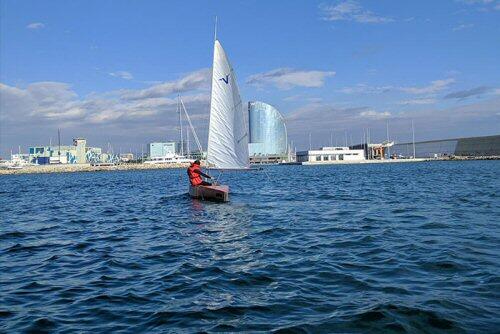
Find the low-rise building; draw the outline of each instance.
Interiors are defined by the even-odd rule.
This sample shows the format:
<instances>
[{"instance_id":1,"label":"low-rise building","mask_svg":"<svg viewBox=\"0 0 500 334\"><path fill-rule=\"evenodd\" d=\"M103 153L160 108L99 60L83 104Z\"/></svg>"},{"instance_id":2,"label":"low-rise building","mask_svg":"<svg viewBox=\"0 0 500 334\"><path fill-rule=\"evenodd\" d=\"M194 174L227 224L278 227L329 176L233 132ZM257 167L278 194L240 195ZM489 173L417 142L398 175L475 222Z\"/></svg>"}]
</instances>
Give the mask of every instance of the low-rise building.
<instances>
[{"instance_id":1,"label":"low-rise building","mask_svg":"<svg viewBox=\"0 0 500 334\"><path fill-rule=\"evenodd\" d=\"M348 147L323 147L320 149L296 152L296 162L304 164L329 164L347 162L355 162L364 161L365 159L364 150L359 150L351 149Z\"/></svg>"},{"instance_id":2,"label":"low-rise building","mask_svg":"<svg viewBox=\"0 0 500 334\"><path fill-rule=\"evenodd\" d=\"M134 156L133 153L123 153L125 154L120 154L120 161L125 162L129 162L133 160L134 160Z\"/></svg>"},{"instance_id":3,"label":"low-rise building","mask_svg":"<svg viewBox=\"0 0 500 334\"><path fill-rule=\"evenodd\" d=\"M34 146L29 148L29 162L42 165L47 164L78 164L91 163L108 162L109 158L108 156L103 154L101 148L93 147L87 147L85 138L75 138L73 141L73 145L64 145Z\"/></svg>"},{"instance_id":4,"label":"low-rise building","mask_svg":"<svg viewBox=\"0 0 500 334\"><path fill-rule=\"evenodd\" d=\"M188 146L186 141L180 142L172 141L167 142L153 142L148 144L148 148L147 155L150 159L156 158L160 158L173 155L183 155L181 156L187 155L188 151Z\"/></svg>"},{"instance_id":5,"label":"low-rise building","mask_svg":"<svg viewBox=\"0 0 500 334\"><path fill-rule=\"evenodd\" d=\"M170 155L176 154L177 153L179 148L179 144L176 142L153 142L148 144L148 156L151 158L157 158L164 157Z\"/></svg>"},{"instance_id":6,"label":"low-rise building","mask_svg":"<svg viewBox=\"0 0 500 334\"><path fill-rule=\"evenodd\" d=\"M394 141L385 141L381 143L364 143L352 146L349 148L359 150L364 150L365 158L371 160L375 159L378 160L383 160L389 157L390 148L394 145Z\"/></svg>"}]
</instances>

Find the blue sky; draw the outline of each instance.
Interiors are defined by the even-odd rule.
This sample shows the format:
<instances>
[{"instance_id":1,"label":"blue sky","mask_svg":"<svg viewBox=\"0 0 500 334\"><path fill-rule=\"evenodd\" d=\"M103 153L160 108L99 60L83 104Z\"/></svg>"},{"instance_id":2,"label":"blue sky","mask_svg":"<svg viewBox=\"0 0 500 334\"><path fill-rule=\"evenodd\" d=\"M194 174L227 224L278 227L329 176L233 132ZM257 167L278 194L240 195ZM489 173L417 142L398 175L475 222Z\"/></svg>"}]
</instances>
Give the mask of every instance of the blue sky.
<instances>
[{"instance_id":1,"label":"blue sky","mask_svg":"<svg viewBox=\"0 0 500 334\"><path fill-rule=\"evenodd\" d=\"M62 129L64 141L68 143L72 137L85 136L90 145L106 147L109 141L117 151L140 151L140 145L151 141L176 139L175 95L181 93L199 134L206 142L208 113L209 77L212 56L214 15L219 17L219 37L236 71L243 101L260 100L276 106L285 115L291 139L299 149L308 146L308 134L312 133L313 146L329 145L331 132L341 142L347 133L353 142L359 142L364 129L370 129L372 140L385 140L387 122L391 138L403 143L411 138L411 119L415 122L417 140L496 134L500 133L500 0L388 1L107 1L24 1L2 0L0 15L0 153L3 157L12 149L46 143L56 138L58 126Z\"/></svg>"}]
</instances>

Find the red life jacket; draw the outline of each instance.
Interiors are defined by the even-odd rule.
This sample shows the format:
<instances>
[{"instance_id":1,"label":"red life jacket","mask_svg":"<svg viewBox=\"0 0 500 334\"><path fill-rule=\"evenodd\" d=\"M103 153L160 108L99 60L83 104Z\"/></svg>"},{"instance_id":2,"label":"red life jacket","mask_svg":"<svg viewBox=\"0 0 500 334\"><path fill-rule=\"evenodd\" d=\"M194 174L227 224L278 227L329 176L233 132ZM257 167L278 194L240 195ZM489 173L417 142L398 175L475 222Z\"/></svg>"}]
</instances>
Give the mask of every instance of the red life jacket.
<instances>
[{"instance_id":1,"label":"red life jacket","mask_svg":"<svg viewBox=\"0 0 500 334\"><path fill-rule=\"evenodd\" d=\"M201 172L200 166L196 164L191 164L187 171L191 185L194 186L200 185L203 181L202 178L199 173Z\"/></svg>"}]
</instances>

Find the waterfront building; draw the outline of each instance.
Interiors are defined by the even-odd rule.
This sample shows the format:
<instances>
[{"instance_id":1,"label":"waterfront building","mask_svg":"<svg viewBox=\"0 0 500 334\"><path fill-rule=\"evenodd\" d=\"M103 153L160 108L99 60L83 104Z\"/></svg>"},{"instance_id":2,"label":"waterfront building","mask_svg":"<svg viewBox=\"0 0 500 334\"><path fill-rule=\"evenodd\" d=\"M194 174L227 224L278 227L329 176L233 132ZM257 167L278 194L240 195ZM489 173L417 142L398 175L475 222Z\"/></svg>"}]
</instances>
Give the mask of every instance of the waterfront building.
<instances>
[{"instance_id":1,"label":"waterfront building","mask_svg":"<svg viewBox=\"0 0 500 334\"><path fill-rule=\"evenodd\" d=\"M191 158L187 156L187 149L186 142L157 142L153 143L150 143L148 147L148 159L144 163L148 164L183 163L191 162Z\"/></svg>"},{"instance_id":2,"label":"waterfront building","mask_svg":"<svg viewBox=\"0 0 500 334\"><path fill-rule=\"evenodd\" d=\"M390 148L394 145L394 141L385 141L381 143L366 143L355 145L350 147L351 149L362 150L364 151L365 157L367 159L385 160L388 156L388 152L390 152Z\"/></svg>"},{"instance_id":3,"label":"waterfront building","mask_svg":"<svg viewBox=\"0 0 500 334\"><path fill-rule=\"evenodd\" d=\"M251 163L268 163L279 162L287 159L288 155L287 138L287 132L285 122L283 117L277 109L266 103L258 101L250 101L248 105L249 133L249 154Z\"/></svg>"},{"instance_id":4,"label":"waterfront building","mask_svg":"<svg viewBox=\"0 0 500 334\"><path fill-rule=\"evenodd\" d=\"M185 155L187 152L187 145L185 141L181 142L169 141L171 142L155 142L149 143L148 148L148 156L151 158L158 158L176 154L180 155L181 153Z\"/></svg>"},{"instance_id":5,"label":"waterfront building","mask_svg":"<svg viewBox=\"0 0 500 334\"><path fill-rule=\"evenodd\" d=\"M37 146L29 147L29 161L30 163L42 165L47 164L81 164L95 162L108 162L103 160L109 158L103 156L101 148L93 147L87 147L85 138L75 138L73 141L73 145L61 145Z\"/></svg>"},{"instance_id":6,"label":"waterfront building","mask_svg":"<svg viewBox=\"0 0 500 334\"><path fill-rule=\"evenodd\" d=\"M436 158L450 156L462 156L481 157L500 156L500 135L475 137L438 140L415 142L415 158ZM413 157L413 142L395 144L391 149L391 156L398 157Z\"/></svg>"},{"instance_id":7,"label":"waterfront building","mask_svg":"<svg viewBox=\"0 0 500 334\"><path fill-rule=\"evenodd\" d=\"M175 154L177 150L177 146L178 146L176 142L153 142L148 145L148 156L151 158L158 158L173 154Z\"/></svg>"},{"instance_id":8,"label":"waterfront building","mask_svg":"<svg viewBox=\"0 0 500 334\"><path fill-rule=\"evenodd\" d=\"M83 138L76 138L74 139L73 140L73 145L75 148L75 153L76 163L86 163L86 140Z\"/></svg>"},{"instance_id":9,"label":"waterfront building","mask_svg":"<svg viewBox=\"0 0 500 334\"><path fill-rule=\"evenodd\" d=\"M134 156L133 153L123 153L125 154L120 154L120 161L125 162L129 162L133 160L134 160Z\"/></svg>"},{"instance_id":10,"label":"waterfront building","mask_svg":"<svg viewBox=\"0 0 500 334\"><path fill-rule=\"evenodd\" d=\"M364 150L360 149L351 149L348 147L323 147L320 149L304 151L300 151L296 153L296 162L304 164L330 164L348 162L358 162L365 161L365 157Z\"/></svg>"}]
</instances>

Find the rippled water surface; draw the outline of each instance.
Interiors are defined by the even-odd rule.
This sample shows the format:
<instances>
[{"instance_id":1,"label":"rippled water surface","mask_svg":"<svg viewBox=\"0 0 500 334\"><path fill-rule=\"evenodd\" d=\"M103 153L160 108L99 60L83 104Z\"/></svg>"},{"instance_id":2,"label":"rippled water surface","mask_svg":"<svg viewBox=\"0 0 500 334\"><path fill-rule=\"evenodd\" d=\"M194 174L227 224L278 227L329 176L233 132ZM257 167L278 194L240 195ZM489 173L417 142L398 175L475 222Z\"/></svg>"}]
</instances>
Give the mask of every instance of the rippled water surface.
<instances>
[{"instance_id":1,"label":"rippled water surface","mask_svg":"<svg viewBox=\"0 0 500 334\"><path fill-rule=\"evenodd\" d=\"M231 202L224 204L200 202L186 197L186 176L183 170L170 170L5 176L0 177L0 332L40 331L57 332L214 332L235 331L258 332L280 331L309 332L498 332L500 325L500 198L500 161L324 166L273 166L262 172L224 174L222 179L231 186Z\"/></svg>"}]
</instances>

